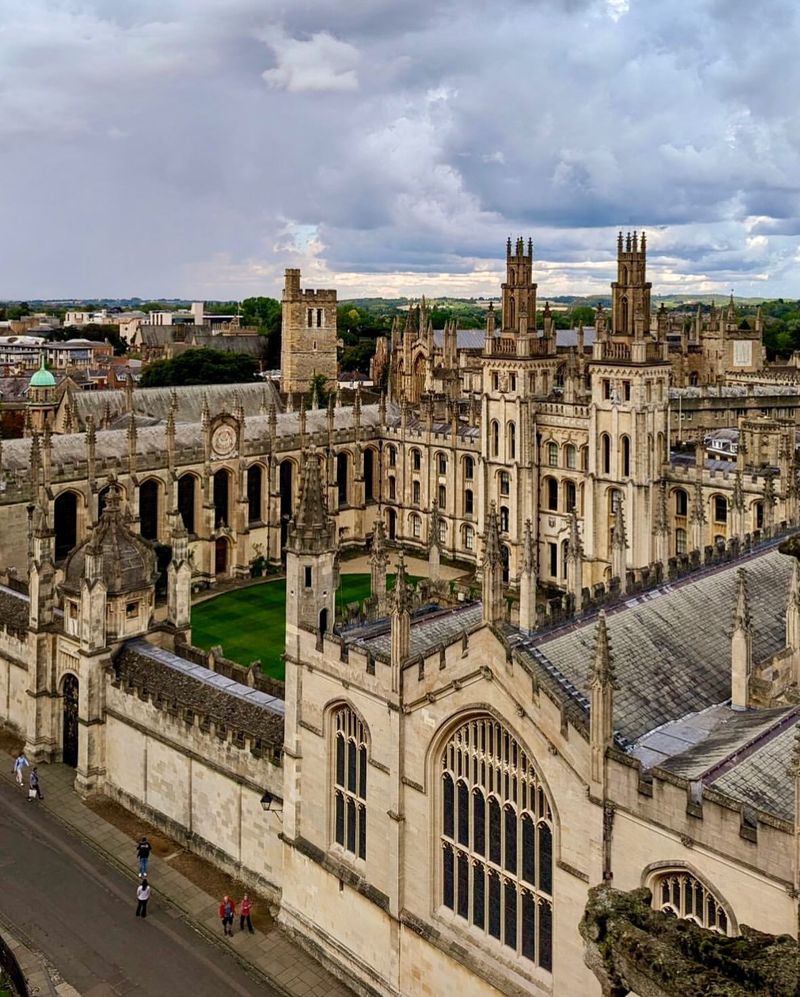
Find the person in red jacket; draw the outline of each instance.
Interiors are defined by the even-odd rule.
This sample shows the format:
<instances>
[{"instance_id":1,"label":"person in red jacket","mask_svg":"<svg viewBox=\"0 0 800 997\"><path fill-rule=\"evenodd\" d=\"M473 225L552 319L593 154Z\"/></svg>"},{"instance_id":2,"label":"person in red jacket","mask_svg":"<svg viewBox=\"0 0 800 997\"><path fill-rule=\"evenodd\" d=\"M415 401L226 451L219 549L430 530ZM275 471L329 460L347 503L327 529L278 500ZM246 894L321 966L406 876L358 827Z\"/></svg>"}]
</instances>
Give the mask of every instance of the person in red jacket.
<instances>
[{"instance_id":1,"label":"person in red jacket","mask_svg":"<svg viewBox=\"0 0 800 997\"><path fill-rule=\"evenodd\" d=\"M251 917L252 906L252 902L247 894L244 894L239 906L240 914L240 931L243 931L246 923L250 933L254 933Z\"/></svg>"},{"instance_id":2,"label":"person in red jacket","mask_svg":"<svg viewBox=\"0 0 800 997\"><path fill-rule=\"evenodd\" d=\"M233 935L232 925L236 911L236 907L234 902L229 895L224 896L219 908L219 915L222 923L224 935L229 936Z\"/></svg>"}]
</instances>

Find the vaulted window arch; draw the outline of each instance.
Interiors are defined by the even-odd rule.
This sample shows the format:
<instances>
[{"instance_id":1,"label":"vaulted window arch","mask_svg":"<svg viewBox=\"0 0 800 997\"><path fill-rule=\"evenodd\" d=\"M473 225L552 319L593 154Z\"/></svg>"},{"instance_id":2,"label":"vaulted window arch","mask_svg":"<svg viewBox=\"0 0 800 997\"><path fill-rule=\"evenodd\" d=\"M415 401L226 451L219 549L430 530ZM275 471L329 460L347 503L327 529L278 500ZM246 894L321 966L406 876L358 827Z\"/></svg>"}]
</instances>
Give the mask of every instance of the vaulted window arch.
<instances>
[{"instance_id":1,"label":"vaulted window arch","mask_svg":"<svg viewBox=\"0 0 800 997\"><path fill-rule=\"evenodd\" d=\"M361 718L348 705L342 705L332 713L333 755L333 841L346 851L361 859L366 859L367 830L366 815L368 754L367 730Z\"/></svg>"},{"instance_id":2,"label":"vaulted window arch","mask_svg":"<svg viewBox=\"0 0 800 997\"><path fill-rule=\"evenodd\" d=\"M440 757L441 818L440 831L441 864L439 885L441 906L501 945L550 972L552 968L553 880L553 813L535 766L521 745L503 725L488 716L471 719L459 726L445 744Z\"/></svg>"}]
</instances>

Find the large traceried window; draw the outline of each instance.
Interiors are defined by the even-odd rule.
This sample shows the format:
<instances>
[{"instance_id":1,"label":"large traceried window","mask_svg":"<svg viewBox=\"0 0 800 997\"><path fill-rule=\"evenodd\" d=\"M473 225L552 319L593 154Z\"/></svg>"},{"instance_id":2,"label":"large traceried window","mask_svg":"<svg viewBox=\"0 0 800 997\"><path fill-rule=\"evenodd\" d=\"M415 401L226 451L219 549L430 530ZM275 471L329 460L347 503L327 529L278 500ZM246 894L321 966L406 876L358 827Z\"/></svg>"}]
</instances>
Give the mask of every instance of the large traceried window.
<instances>
[{"instance_id":1,"label":"large traceried window","mask_svg":"<svg viewBox=\"0 0 800 997\"><path fill-rule=\"evenodd\" d=\"M366 859L366 812L367 766L368 762L366 732L363 722L348 706L341 706L333 715L334 749L333 797L334 809L334 839L337 844L360 859Z\"/></svg>"},{"instance_id":2,"label":"large traceried window","mask_svg":"<svg viewBox=\"0 0 800 997\"><path fill-rule=\"evenodd\" d=\"M676 917L690 920L702 927L727 935L733 933L729 916L723 905L704 884L686 870L677 869L660 874L652 883L653 907Z\"/></svg>"},{"instance_id":3,"label":"large traceried window","mask_svg":"<svg viewBox=\"0 0 800 997\"><path fill-rule=\"evenodd\" d=\"M487 717L468 721L459 727L444 747L441 762L441 903L456 915L512 951L551 972L552 968L553 874L553 820L551 808L533 764L515 738L499 723Z\"/></svg>"}]
</instances>

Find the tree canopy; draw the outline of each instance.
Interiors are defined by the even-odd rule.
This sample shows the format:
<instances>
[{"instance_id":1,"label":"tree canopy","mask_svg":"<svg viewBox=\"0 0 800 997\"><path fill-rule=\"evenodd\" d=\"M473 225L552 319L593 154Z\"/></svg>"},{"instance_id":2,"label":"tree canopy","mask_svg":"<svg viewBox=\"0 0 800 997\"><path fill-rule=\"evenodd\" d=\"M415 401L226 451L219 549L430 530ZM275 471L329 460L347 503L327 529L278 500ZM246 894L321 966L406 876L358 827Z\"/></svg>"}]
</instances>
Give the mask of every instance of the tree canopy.
<instances>
[{"instance_id":1,"label":"tree canopy","mask_svg":"<svg viewBox=\"0 0 800 997\"><path fill-rule=\"evenodd\" d=\"M248 382L256 379L258 371L258 364L251 356L223 352L205 348L187 350L171 359L159 360L153 362L144 369L140 382L142 387L159 387Z\"/></svg>"}]
</instances>

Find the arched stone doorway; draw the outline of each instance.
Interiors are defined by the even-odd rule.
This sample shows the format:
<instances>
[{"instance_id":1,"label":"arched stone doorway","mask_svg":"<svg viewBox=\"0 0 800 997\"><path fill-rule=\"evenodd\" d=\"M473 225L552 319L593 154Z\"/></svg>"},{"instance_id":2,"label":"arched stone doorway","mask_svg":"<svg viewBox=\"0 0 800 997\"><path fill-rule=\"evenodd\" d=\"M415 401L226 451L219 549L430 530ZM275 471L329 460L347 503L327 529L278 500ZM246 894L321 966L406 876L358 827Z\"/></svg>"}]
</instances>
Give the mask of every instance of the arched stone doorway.
<instances>
[{"instance_id":1,"label":"arched stone doorway","mask_svg":"<svg viewBox=\"0 0 800 997\"><path fill-rule=\"evenodd\" d=\"M228 573L229 542L227 537L222 536L217 538L215 542L215 573L218 575L224 575Z\"/></svg>"},{"instance_id":2,"label":"arched stone doorway","mask_svg":"<svg viewBox=\"0 0 800 997\"><path fill-rule=\"evenodd\" d=\"M63 713L62 752L63 763L74 768L78 765L78 716L79 682L77 677L68 673L64 678L62 685Z\"/></svg>"}]
</instances>

